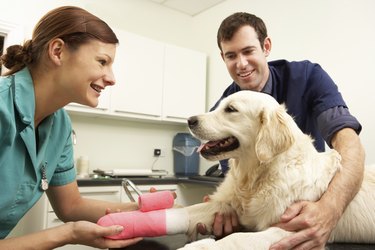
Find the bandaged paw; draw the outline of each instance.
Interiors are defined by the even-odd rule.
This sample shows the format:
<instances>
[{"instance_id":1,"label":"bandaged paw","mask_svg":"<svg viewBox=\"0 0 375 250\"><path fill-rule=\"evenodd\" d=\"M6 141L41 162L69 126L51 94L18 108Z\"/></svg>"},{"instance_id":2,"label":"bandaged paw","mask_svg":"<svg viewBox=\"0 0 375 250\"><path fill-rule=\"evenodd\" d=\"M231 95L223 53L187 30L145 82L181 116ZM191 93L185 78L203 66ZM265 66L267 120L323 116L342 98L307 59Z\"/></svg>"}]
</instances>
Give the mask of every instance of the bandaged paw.
<instances>
[{"instance_id":1,"label":"bandaged paw","mask_svg":"<svg viewBox=\"0 0 375 250\"><path fill-rule=\"evenodd\" d=\"M152 237L182 233L186 233L189 225L189 220L187 212L184 208L179 208L177 209L167 209L151 211L147 212L135 211L115 213L108 214L99 219L97 224L103 226L121 225L125 228L120 234L109 236L106 238L115 239L128 239L138 237Z\"/></svg>"},{"instance_id":2,"label":"bandaged paw","mask_svg":"<svg viewBox=\"0 0 375 250\"><path fill-rule=\"evenodd\" d=\"M160 191L158 192L150 193L146 193L139 196L138 201L140 211L145 212L156 210L165 209L173 207L174 203L174 197L171 191Z\"/></svg>"}]
</instances>

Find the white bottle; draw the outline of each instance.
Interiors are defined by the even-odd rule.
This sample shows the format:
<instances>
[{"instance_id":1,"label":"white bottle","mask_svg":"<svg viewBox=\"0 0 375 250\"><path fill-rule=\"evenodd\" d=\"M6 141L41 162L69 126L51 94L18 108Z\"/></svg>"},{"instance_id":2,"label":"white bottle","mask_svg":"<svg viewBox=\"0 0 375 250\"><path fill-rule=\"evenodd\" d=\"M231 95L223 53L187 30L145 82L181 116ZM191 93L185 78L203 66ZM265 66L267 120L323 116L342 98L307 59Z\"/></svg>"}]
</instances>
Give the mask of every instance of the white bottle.
<instances>
[{"instance_id":1,"label":"white bottle","mask_svg":"<svg viewBox=\"0 0 375 250\"><path fill-rule=\"evenodd\" d=\"M89 177L89 160L88 156L80 156L77 161L77 173L78 177L85 178Z\"/></svg>"}]
</instances>

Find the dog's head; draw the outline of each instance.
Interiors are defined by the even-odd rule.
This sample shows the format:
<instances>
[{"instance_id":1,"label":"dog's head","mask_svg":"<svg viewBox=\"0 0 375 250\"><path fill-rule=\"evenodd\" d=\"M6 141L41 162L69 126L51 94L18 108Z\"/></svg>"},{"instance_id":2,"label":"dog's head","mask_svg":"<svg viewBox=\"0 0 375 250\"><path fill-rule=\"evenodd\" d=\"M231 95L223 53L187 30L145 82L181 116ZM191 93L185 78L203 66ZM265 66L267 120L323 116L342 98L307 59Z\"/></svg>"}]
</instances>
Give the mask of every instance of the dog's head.
<instances>
[{"instance_id":1,"label":"dog's head","mask_svg":"<svg viewBox=\"0 0 375 250\"><path fill-rule=\"evenodd\" d=\"M273 97L263 93L251 91L240 91L222 100L217 109L211 112L196 116L190 117L188 120L189 129L194 136L204 141L209 141L201 145L199 150L202 156L209 160L219 160L231 158L255 157L261 162L265 162L270 160L277 155L287 150L295 140L291 130L296 126L292 118L287 114L284 106L279 104Z\"/></svg>"}]
</instances>

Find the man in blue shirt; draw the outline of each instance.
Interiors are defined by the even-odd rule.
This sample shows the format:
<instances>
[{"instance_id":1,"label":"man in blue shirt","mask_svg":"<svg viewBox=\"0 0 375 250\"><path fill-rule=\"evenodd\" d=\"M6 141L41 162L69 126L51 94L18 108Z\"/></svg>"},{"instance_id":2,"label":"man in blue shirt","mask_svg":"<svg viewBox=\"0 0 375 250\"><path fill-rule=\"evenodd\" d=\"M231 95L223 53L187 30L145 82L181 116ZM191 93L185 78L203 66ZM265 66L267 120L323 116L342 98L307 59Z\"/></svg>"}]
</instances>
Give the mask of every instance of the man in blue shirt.
<instances>
[{"instance_id":1,"label":"man in blue shirt","mask_svg":"<svg viewBox=\"0 0 375 250\"><path fill-rule=\"evenodd\" d=\"M222 99L237 91L248 90L264 92L270 94L280 103L285 103L287 109L303 132L313 137L318 151L324 151L325 142L340 153L342 157L342 169L334 178L325 194L316 202L301 201L294 204L284 212L278 225L286 230L298 232L273 245L270 249L291 249L295 248L308 249L320 249L324 247L333 229L347 206L358 191L363 178L364 164L364 151L358 136L361 126L357 119L351 115L336 85L326 72L318 65L308 61L292 62L282 60L267 62L267 58L271 50L271 41L267 34L266 26L260 18L248 13L236 13L224 19L218 31L217 40L221 55L234 82L225 90L221 98L212 109L214 109ZM238 225L236 215L217 215L213 227L213 231L216 236L222 236L232 232ZM224 160L221 164L224 171L227 164ZM199 232L204 232L205 228L200 228Z\"/></svg>"}]
</instances>

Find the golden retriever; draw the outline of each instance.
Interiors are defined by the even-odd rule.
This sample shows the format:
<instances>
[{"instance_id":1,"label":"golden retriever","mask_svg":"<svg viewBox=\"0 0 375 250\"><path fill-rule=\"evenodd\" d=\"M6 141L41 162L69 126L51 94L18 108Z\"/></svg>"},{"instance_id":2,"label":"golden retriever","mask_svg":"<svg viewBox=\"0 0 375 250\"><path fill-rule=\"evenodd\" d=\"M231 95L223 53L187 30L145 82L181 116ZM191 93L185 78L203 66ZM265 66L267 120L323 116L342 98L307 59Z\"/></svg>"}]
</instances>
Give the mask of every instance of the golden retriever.
<instances>
[{"instance_id":1,"label":"golden retriever","mask_svg":"<svg viewBox=\"0 0 375 250\"><path fill-rule=\"evenodd\" d=\"M206 239L187 244L183 249L257 249L268 249L272 244L293 233L271 226L279 221L280 217L292 203L303 200L316 201L325 191L335 173L340 170L340 155L334 150L322 153L317 152L313 145L311 137L303 133L298 127L293 119L286 111L284 105L280 105L269 95L251 91L240 91L224 99L215 111L189 118L189 127L192 134L199 139L207 141L200 150L201 155L209 160L218 160L230 158L230 170L222 183L210 198L209 202L193 205L186 208L190 218L188 234L193 238L197 235L196 228L197 223L204 223L207 229L211 231L215 213L225 213L235 209L240 223L248 232L234 233L217 241ZM367 166L361 190L347 208L336 228L331 234L330 241L347 242L375 242L375 166Z\"/></svg>"}]
</instances>

